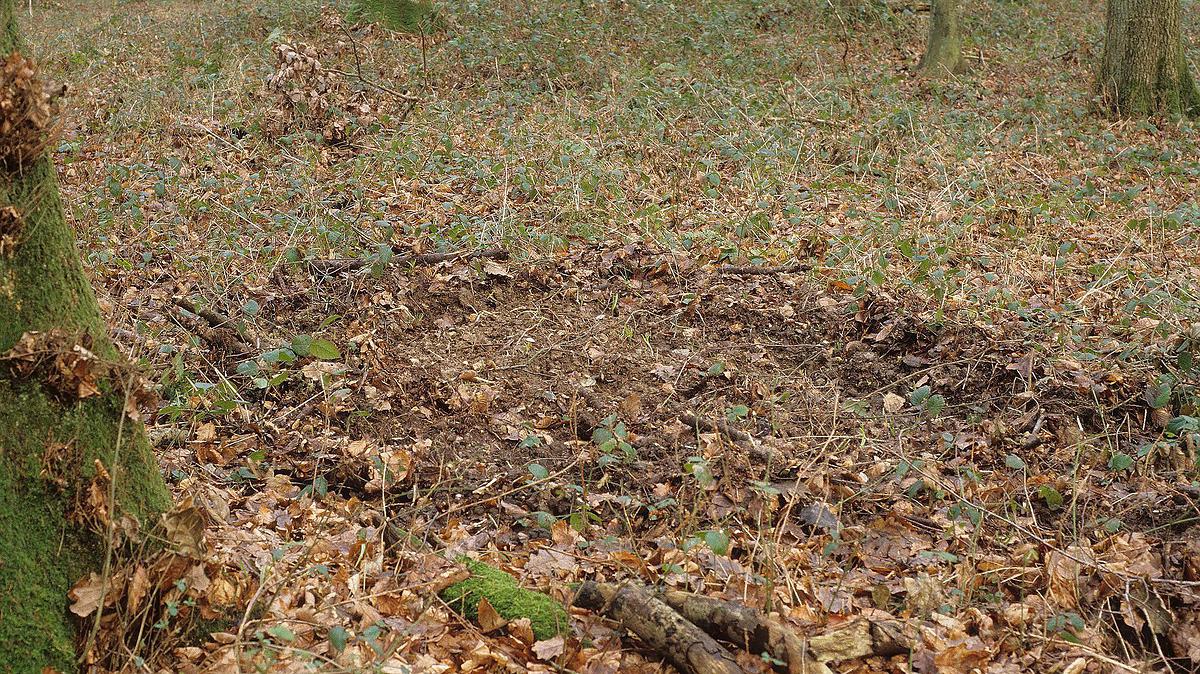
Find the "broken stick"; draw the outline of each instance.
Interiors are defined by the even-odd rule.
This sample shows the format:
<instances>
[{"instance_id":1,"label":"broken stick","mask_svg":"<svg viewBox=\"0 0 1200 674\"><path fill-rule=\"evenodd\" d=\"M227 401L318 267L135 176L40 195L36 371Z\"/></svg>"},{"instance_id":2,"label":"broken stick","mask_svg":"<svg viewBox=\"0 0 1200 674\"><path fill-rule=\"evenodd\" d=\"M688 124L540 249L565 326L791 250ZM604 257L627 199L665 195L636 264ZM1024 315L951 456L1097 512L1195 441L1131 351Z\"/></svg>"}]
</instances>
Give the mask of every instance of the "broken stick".
<instances>
[{"instance_id":1,"label":"broken stick","mask_svg":"<svg viewBox=\"0 0 1200 674\"><path fill-rule=\"evenodd\" d=\"M774 659L786 663L788 674L829 674L830 670L824 663L873 656L888 656L908 652L912 647L912 641L904 632L904 623L896 621L859 620L825 635L801 638L793 630L753 608L732 602L680 591L670 590L662 593L663 600L684 618L717 639L739 645L753 653L767 653Z\"/></svg>"},{"instance_id":2,"label":"broken stick","mask_svg":"<svg viewBox=\"0 0 1200 674\"><path fill-rule=\"evenodd\" d=\"M403 248L393 247L394 261L399 262L407 262L415 264L435 264L448 261L483 258L495 260L507 260L510 255L508 251L503 249L487 249L475 251L464 251L445 253L426 253L414 255L406 255ZM345 271L353 271L364 267L370 264L369 260L353 258L340 258L324 260L309 260L308 265L316 272L328 275Z\"/></svg>"},{"instance_id":3,"label":"broken stick","mask_svg":"<svg viewBox=\"0 0 1200 674\"><path fill-rule=\"evenodd\" d=\"M718 268L718 271L723 274L736 275L764 275L797 273L807 271L811 269L811 265L805 264L793 264L795 265L777 266L745 266L723 265Z\"/></svg>"},{"instance_id":4,"label":"broken stick","mask_svg":"<svg viewBox=\"0 0 1200 674\"><path fill-rule=\"evenodd\" d=\"M742 668L728 651L711 637L642 587L628 584L620 585L583 581L575 598L575 605L605 614L635 634L648 646L665 657L683 674L746 674Z\"/></svg>"}]
</instances>

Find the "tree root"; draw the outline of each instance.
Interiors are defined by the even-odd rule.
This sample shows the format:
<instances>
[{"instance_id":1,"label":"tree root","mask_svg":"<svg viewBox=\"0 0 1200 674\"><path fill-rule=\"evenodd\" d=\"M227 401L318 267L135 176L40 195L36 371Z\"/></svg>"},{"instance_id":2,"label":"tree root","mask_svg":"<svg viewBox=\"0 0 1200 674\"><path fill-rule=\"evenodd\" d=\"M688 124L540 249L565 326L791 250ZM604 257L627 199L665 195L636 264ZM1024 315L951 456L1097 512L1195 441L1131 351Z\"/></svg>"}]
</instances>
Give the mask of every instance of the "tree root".
<instances>
[{"instance_id":1,"label":"tree root","mask_svg":"<svg viewBox=\"0 0 1200 674\"><path fill-rule=\"evenodd\" d=\"M701 595L669 590L656 597L642 587L585 581L581 586L575 602L578 606L601 612L620 623L686 674L709 672L741 672L734 659L714 638L740 647L752 653L770 656L790 674L832 674L826 663L871 656L889 656L910 651L913 641L905 632L903 621L859 620L825 635L802 638L787 627L750 607ZM712 662L696 662L693 653L711 658ZM726 662L733 663L734 669L722 669Z\"/></svg>"}]
</instances>

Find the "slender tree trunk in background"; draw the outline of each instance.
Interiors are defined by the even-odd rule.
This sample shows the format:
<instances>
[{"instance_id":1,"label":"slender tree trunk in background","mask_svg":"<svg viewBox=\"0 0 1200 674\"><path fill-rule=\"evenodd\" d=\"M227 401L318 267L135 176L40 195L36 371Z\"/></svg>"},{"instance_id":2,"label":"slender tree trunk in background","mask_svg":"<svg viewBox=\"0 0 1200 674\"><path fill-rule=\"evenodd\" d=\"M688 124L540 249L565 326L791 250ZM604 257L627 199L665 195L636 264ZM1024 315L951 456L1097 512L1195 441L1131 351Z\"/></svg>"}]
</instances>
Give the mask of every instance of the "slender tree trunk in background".
<instances>
[{"instance_id":1,"label":"slender tree trunk in background","mask_svg":"<svg viewBox=\"0 0 1200 674\"><path fill-rule=\"evenodd\" d=\"M0 0L0 672L73 671L79 630L91 625L68 614L68 591L82 576L102 570L114 522L130 523L129 516L145 524L169 505L169 496L140 424L125 415L127 369L109 340L93 291L81 265L72 230L64 219L55 173L45 150L53 120L51 103L31 64L20 55L25 51L17 26L13 0Z\"/></svg>"},{"instance_id":2,"label":"slender tree trunk in background","mask_svg":"<svg viewBox=\"0 0 1200 674\"><path fill-rule=\"evenodd\" d=\"M1200 115L1200 92L1188 68L1182 41L1180 24L1181 0L1109 0L1106 21L1106 36L1098 83L1102 104L1108 111L1121 115L1177 114Z\"/></svg>"},{"instance_id":3,"label":"slender tree trunk in background","mask_svg":"<svg viewBox=\"0 0 1200 674\"><path fill-rule=\"evenodd\" d=\"M942 75L960 72L964 64L961 52L961 39L958 0L932 0L932 11L927 49L919 65L920 69L929 74Z\"/></svg>"}]
</instances>

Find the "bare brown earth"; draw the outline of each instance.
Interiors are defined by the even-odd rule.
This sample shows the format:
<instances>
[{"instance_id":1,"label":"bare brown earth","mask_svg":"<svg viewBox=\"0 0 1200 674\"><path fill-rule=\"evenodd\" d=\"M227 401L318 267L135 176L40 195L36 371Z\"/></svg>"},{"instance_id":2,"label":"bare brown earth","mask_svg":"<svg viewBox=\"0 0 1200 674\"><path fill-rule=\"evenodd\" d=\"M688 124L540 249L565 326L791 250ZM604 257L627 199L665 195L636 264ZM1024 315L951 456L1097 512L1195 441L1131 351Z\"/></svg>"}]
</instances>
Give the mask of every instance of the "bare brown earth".
<instances>
[{"instance_id":1,"label":"bare brown earth","mask_svg":"<svg viewBox=\"0 0 1200 674\"><path fill-rule=\"evenodd\" d=\"M1128 648L1186 647L1194 597L1196 491L1184 481L1187 448L1147 460L1146 475L1106 470L1109 455L1136 451L1160 435L1144 398L1148 371L1107 358L1088 363L1043 356L1020 337L1031 329L1021 323L933 324L926 308L885 296L859 297L795 273L737 274L689 255L629 245L528 262L460 261L322 276L303 264L282 267L255 295L263 307L257 330L320 334L345 347L340 363L301 359L286 384L240 399L231 413L202 423L186 443L165 449L165 465L204 506L216 552L206 563L249 589L247 554L268 569L266 624L315 621L306 638L319 653L329 624L423 625L424 632L391 637L409 657L366 653L372 659L448 663L484 660L535 667L539 659L518 640L471 636L422 591L431 549L473 550L567 601L569 581L632 578L705 592L778 610L804 633L856 616L899 615L927 626L920 657L1018 671L1082 657L1114 639ZM640 668L641 655L568 641L563 659L586 667ZM1040 624L1061 614L1061 629L1087 610L1113 611L1111 632L1098 625L1079 628L1083 646L1046 634ZM610 414L625 425L630 451L603 452L592 435ZM909 402L909 392L926 384L946 395L946 409L933 416ZM214 380L246 357L206 343ZM727 553L696 544L708 530L729 537ZM232 650L219 648L195 662L228 669ZM152 321L176 313L153 300L140 310ZM1156 639L1151 622L1169 613L1178 619ZM304 568L325 564L329 577L304 579ZM1126 533L1110 534L1103 526L1116 518ZM1049 504L1043 488L1052 488L1063 500ZM355 573L372 591L356 594ZM382 534L384 519L403 534ZM711 478L688 472L701 462ZM270 563L269 549L290 551Z\"/></svg>"},{"instance_id":2,"label":"bare brown earth","mask_svg":"<svg viewBox=\"0 0 1200 674\"><path fill-rule=\"evenodd\" d=\"M1200 662L1197 433L1177 425L1197 416L1197 126L1184 120L1109 120L1090 114L1088 84L1102 13L1093 2L988 3L970 18L972 74L937 83L912 76L925 35L924 15L893 3L696 2L692 3L444 2L445 31L423 38L347 21L314 3L77 2L33 6L29 32L48 73L74 85L55 156L70 217L117 342L145 367L161 398L148 425L179 505L159 532L167 548L130 552L108 581L80 579L94 603L74 609L102 627L86 661L97 671L236 672L669 671L659 655L599 614L574 608L570 636L536 642L528 625L473 622L453 613L437 593L463 573L449 558L467 553L566 603L578 581L636 582L748 604L804 636L830 631L861 617L905 623L918 644L910 655L839 663L840 672L1193 672ZM328 85L322 116L299 115L289 95ZM430 262L414 256L499 248L510 257ZM289 57L313 68L292 90L277 77ZM772 663L732 645L747 671L765 671ZM309 353L281 363L279 349Z\"/></svg>"}]
</instances>

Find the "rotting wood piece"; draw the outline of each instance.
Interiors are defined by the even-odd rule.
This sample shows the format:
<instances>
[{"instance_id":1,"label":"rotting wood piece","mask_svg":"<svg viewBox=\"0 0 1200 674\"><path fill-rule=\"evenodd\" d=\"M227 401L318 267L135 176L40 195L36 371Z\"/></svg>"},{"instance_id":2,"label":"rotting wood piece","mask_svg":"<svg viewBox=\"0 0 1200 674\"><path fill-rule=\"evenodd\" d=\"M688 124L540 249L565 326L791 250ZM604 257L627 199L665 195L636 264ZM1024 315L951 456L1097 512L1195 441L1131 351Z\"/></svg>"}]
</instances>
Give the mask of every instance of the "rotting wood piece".
<instances>
[{"instance_id":1,"label":"rotting wood piece","mask_svg":"<svg viewBox=\"0 0 1200 674\"><path fill-rule=\"evenodd\" d=\"M715 422L700 416L693 412L685 412L678 415L678 420L686 426L699 433L720 433L726 436L735 443L745 448L752 457L762 462L774 465L780 462L783 457L771 449L754 440L750 434L734 427L722 419Z\"/></svg>"},{"instance_id":2,"label":"rotting wood piece","mask_svg":"<svg viewBox=\"0 0 1200 674\"><path fill-rule=\"evenodd\" d=\"M744 670L727 650L706 633L642 587L630 584L621 585L583 581L573 602L576 606L603 613L634 633L649 647L666 658L683 674L746 674Z\"/></svg>"},{"instance_id":3,"label":"rotting wood piece","mask_svg":"<svg viewBox=\"0 0 1200 674\"><path fill-rule=\"evenodd\" d=\"M736 603L680 591L669 590L661 594L663 600L684 618L717 639L740 646L753 653L767 653L774 659L785 663L788 674L829 674L830 670L824 663L873 656L888 656L908 652L912 647L912 639L905 634L903 621L859 620L825 635L801 638L794 631L753 608Z\"/></svg>"}]
</instances>

